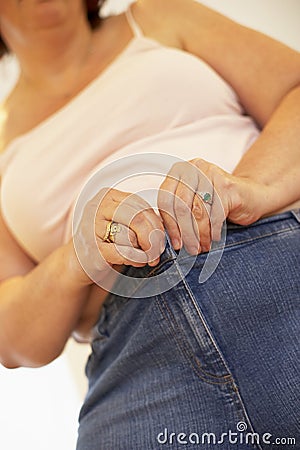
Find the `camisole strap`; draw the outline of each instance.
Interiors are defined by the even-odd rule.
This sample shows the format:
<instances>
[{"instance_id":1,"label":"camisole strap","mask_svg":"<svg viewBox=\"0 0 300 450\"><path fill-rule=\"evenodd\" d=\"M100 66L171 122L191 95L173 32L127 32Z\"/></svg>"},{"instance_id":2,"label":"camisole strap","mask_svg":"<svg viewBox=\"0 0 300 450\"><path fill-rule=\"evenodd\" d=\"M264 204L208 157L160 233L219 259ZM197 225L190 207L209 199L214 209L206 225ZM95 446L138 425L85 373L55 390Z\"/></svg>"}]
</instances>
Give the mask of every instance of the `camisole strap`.
<instances>
[{"instance_id":1,"label":"camisole strap","mask_svg":"<svg viewBox=\"0 0 300 450\"><path fill-rule=\"evenodd\" d=\"M134 36L137 37L143 37L144 35L141 28L135 20L132 13L131 6L129 6L125 14L129 25L131 29Z\"/></svg>"}]
</instances>

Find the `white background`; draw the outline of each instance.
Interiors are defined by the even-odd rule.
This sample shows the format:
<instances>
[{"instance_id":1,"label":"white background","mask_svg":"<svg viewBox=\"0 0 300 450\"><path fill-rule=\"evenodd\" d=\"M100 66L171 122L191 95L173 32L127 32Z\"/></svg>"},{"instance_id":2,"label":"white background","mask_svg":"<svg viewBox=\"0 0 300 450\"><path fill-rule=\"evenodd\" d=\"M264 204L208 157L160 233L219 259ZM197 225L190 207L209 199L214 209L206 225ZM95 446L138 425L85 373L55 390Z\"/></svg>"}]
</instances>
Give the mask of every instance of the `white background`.
<instances>
[{"instance_id":1,"label":"white background","mask_svg":"<svg viewBox=\"0 0 300 450\"><path fill-rule=\"evenodd\" d=\"M0 366L0 450L75 450L78 412L86 389L86 382L83 374L85 361L89 351L88 346L79 346L70 341L63 355L47 367L39 369L27 369L7 370ZM228 15L244 24L266 33L300 50L300 0L205 0L204 3ZM10 57L0 64L0 98L4 96L15 81L18 71L14 61ZM119 12L127 6L130 0L111 0L106 7L107 11Z\"/></svg>"}]
</instances>

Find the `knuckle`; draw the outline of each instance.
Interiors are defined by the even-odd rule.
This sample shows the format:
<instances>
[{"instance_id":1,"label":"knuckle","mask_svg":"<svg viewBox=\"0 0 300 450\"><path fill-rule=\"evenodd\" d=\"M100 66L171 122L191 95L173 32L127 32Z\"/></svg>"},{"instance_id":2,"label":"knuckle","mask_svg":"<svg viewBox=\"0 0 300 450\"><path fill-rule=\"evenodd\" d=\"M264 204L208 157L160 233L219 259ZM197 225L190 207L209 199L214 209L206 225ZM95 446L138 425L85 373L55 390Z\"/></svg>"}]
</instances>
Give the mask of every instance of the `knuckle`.
<instances>
[{"instance_id":1,"label":"knuckle","mask_svg":"<svg viewBox=\"0 0 300 450\"><path fill-rule=\"evenodd\" d=\"M203 209L202 205L201 205L197 203L193 205L192 212L193 216L196 221L203 219Z\"/></svg>"},{"instance_id":2,"label":"knuckle","mask_svg":"<svg viewBox=\"0 0 300 450\"><path fill-rule=\"evenodd\" d=\"M173 178L178 179L179 174L181 174L185 167L186 163L187 162L181 161L174 163L170 170L168 174L169 177Z\"/></svg>"},{"instance_id":3,"label":"knuckle","mask_svg":"<svg viewBox=\"0 0 300 450\"><path fill-rule=\"evenodd\" d=\"M130 226L135 228L139 228L139 230L142 226L143 228L147 227L147 222L144 217L143 212L139 211L138 213L133 216L129 225Z\"/></svg>"},{"instance_id":4,"label":"knuckle","mask_svg":"<svg viewBox=\"0 0 300 450\"><path fill-rule=\"evenodd\" d=\"M128 229L124 232L126 233L125 236L127 241L131 243L131 246L132 244L135 248L137 245L137 238L135 233L131 230L127 228Z\"/></svg>"},{"instance_id":5,"label":"knuckle","mask_svg":"<svg viewBox=\"0 0 300 450\"><path fill-rule=\"evenodd\" d=\"M192 160L191 161L191 162L197 169L201 171L201 172L206 170L209 166L208 162L201 158L196 158Z\"/></svg>"},{"instance_id":6,"label":"knuckle","mask_svg":"<svg viewBox=\"0 0 300 450\"><path fill-rule=\"evenodd\" d=\"M177 170L181 170L183 167L184 169L185 163L186 162L181 161L174 163L174 165L172 167L172 169Z\"/></svg>"},{"instance_id":7,"label":"knuckle","mask_svg":"<svg viewBox=\"0 0 300 450\"><path fill-rule=\"evenodd\" d=\"M160 209L164 209L169 210L172 205L174 194L169 193L160 191L159 195L158 196L158 206Z\"/></svg>"},{"instance_id":8,"label":"knuckle","mask_svg":"<svg viewBox=\"0 0 300 450\"><path fill-rule=\"evenodd\" d=\"M138 206L143 208L144 209L151 209L151 207L149 203L140 196L136 194L130 194L128 198L130 200L135 202Z\"/></svg>"}]
</instances>

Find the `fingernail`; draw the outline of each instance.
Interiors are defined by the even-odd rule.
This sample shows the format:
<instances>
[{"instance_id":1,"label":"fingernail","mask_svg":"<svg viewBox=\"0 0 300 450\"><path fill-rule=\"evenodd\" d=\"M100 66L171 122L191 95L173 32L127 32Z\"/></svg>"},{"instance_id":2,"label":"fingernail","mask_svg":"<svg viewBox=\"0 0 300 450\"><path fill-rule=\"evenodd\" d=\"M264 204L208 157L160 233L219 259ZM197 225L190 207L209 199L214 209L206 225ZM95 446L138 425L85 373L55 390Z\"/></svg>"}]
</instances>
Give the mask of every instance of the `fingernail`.
<instances>
[{"instance_id":1,"label":"fingernail","mask_svg":"<svg viewBox=\"0 0 300 450\"><path fill-rule=\"evenodd\" d=\"M181 248L181 244L180 240L176 239L173 239L172 242L173 247L175 250L179 250Z\"/></svg>"},{"instance_id":2,"label":"fingernail","mask_svg":"<svg viewBox=\"0 0 300 450\"><path fill-rule=\"evenodd\" d=\"M148 262L148 265L152 267L157 265L160 261L160 258L158 258L152 261Z\"/></svg>"},{"instance_id":3,"label":"fingernail","mask_svg":"<svg viewBox=\"0 0 300 450\"><path fill-rule=\"evenodd\" d=\"M221 239L221 233L219 232L220 233L215 233L212 238L213 241L215 242L219 242Z\"/></svg>"},{"instance_id":4,"label":"fingernail","mask_svg":"<svg viewBox=\"0 0 300 450\"><path fill-rule=\"evenodd\" d=\"M193 255L195 256L197 255L201 252L201 248L200 246L198 247L194 246L196 247L192 247L190 252L192 256Z\"/></svg>"}]
</instances>

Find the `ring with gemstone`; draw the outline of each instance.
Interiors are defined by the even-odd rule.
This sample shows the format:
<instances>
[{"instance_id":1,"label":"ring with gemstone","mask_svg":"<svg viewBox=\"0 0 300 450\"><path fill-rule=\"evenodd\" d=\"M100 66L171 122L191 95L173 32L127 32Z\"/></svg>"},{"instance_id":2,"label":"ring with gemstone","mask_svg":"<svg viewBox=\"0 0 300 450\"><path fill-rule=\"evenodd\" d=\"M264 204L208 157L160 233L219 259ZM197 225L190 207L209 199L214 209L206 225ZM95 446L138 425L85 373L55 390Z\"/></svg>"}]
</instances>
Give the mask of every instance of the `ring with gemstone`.
<instances>
[{"instance_id":1,"label":"ring with gemstone","mask_svg":"<svg viewBox=\"0 0 300 450\"><path fill-rule=\"evenodd\" d=\"M119 224L115 222L111 221L109 221L106 227L106 231L104 236L103 238L103 242L112 243L116 242L115 241L115 235L122 230Z\"/></svg>"},{"instance_id":2,"label":"ring with gemstone","mask_svg":"<svg viewBox=\"0 0 300 450\"><path fill-rule=\"evenodd\" d=\"M211 206L213 202L212 199L212 195L208 192L199 192L198 194L204 203L206 203L210 205Z\"/></svg>"}]
</instances>

